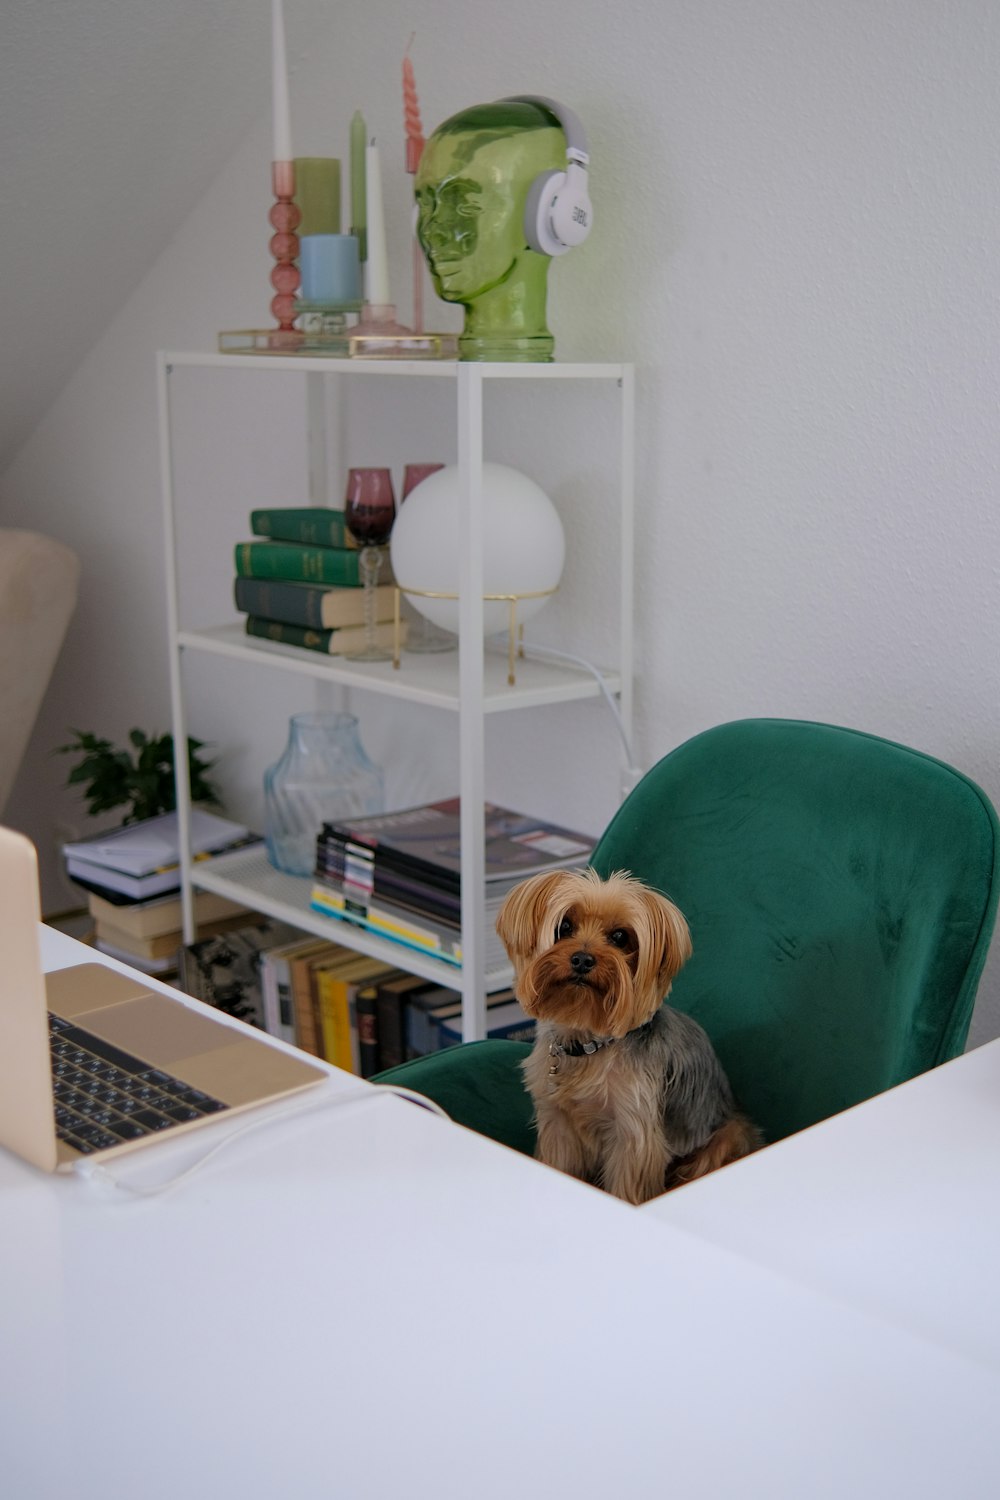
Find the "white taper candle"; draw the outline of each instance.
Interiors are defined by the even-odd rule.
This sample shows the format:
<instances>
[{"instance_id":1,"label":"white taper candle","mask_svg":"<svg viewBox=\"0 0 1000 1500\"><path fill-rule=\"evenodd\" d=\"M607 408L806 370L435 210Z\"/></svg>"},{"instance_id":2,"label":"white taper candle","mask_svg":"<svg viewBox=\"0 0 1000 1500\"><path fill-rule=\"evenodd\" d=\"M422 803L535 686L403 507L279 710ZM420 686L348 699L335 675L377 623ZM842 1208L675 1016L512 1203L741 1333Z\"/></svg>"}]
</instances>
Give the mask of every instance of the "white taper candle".
<instances>
[{"instance_id":1,"label":"white taper candle","mask_svg":"<svg viewBox=\"0 0 1000 1500\"><path fill-rule=\"evenodd\" d=\"M389 283L384 210L382 194L380 160L378 148L373 139L366 149L366 195L367 217L367 301L374 305L382 305L391 303Z\"/></svg>"},{"instance_id":2,"label":"white taper candle","mask_svg":"<svg viewBox=\"0 0 1000 1500\"><path fill-rule=\"evenodd\" d=\"M292 147L283 9L282 0L272 0L272 90L273 112L273 161L291 161L293 157Z\"/></svg>"}]
</instances>

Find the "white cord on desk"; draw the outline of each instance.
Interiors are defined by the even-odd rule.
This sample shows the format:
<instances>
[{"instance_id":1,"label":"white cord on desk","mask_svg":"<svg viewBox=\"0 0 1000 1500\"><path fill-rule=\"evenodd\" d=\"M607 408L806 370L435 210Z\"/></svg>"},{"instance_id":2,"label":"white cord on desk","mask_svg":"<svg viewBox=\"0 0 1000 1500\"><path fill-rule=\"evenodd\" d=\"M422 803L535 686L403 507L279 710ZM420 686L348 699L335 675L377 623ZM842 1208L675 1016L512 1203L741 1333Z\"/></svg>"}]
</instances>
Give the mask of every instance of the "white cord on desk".
<instances>
[{"instance_id":1,"label":"white cord on desk","mask_svg":"<svg viewBox=\"0 0 1000 1500\"><path fill-rule=\"evenodd\" d=\"M379 1093L391 1094L420 1106L450 1122L450 1116L436 1102L417 1092L396 1084L370 1084L367 1089L352 1090L329 1097L321 1104L310 1108L294 1107L253 1119L228 1134L183 1171L155 1186L145 1187L128 1183L117 1177L103 1164L82 1158L74 1164L74 1175L84 1180L97 1180L136 1196L151 1197L167 1192L193 1175L232 1143L259 1129L290 1118L302 1118L351 1103L368 1103Z\"/></svg>"}]
</instances>

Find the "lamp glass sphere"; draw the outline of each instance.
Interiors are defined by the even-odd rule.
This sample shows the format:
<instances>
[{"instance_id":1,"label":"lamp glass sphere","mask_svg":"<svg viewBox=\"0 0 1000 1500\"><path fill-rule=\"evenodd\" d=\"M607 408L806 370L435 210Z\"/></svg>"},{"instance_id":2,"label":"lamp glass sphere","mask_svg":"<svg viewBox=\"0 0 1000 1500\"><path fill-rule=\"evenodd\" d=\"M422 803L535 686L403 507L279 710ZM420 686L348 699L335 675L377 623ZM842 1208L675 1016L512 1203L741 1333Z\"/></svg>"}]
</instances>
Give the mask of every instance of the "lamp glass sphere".
<instances>
[{"instance_id":1,"label":"lamp glass sphere","mask_svg":"<svg viewBox=\"0 0 1000 1500\"><path fill-rule=\"evenodd\" d=\"M565 539L562 523L551 500L533 479L511 466L488 462L483 464L483 551L484 635L492 635L508 629L510 618L508 603L488 597L518 595L517 623L533 618L559 584L565 559ZM393 570L401 590L419 612L443 629L458 632L460 572L459 536L461 496L458 466L449 464L422 481L399 510L389 543ZM448 598L425 597L429 594L452 595Z\"/></svg>"}]
</instances>

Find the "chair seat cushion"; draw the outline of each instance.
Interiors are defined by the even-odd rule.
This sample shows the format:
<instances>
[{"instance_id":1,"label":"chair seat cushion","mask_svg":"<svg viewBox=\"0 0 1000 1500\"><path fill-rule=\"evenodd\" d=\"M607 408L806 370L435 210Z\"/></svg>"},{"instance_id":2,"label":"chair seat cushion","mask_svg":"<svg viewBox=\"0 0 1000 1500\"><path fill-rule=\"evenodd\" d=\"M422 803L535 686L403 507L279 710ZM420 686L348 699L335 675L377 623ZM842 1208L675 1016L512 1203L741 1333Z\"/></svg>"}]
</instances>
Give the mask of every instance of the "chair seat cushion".
<instances>
[{"instance_id":1,"label":"chair seat cushion","mask_svg":"<svg viewBox=\"0 0 1000 1500\"><path fill-rule=\"evenodd\" d=\"M532 1049L528 1043L493 1039L464 1044L412 1060L376 1075L371 1081L377 1084L398 1084L432 1098L454 1121L528 1155L534 1154L535 1134L532 1122L532 1102L524 1086L520 1065Z\"/></svg>"}]
</instances>

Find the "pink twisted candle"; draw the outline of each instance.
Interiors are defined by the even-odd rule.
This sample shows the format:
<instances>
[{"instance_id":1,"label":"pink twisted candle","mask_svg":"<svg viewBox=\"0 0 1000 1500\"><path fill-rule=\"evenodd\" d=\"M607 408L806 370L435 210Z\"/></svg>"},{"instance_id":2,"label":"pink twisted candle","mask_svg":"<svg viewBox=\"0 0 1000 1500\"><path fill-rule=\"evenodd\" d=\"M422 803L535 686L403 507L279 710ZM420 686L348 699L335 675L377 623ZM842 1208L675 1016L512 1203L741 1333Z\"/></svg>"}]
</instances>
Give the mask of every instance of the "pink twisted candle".
<instances>
[{"instance_id":1,"label":"pink twisted candle","mask_svg":"<svg viewBox=\"0 0 1000 1500\"><path fill-rule=\"evenodd\" d=\"M406 171L410 174L416 174L425 141L423 135L417 94L412 63L406 54L402 64L403 79L404 120L406 133Z\"/></svg>"},{"instance_id":2,"label":"pink twisted candle","mask_svg":"<svg viewBox=\"0 0 1000 1500\"><path fill-rule=\"evenodd\" d=\"M407 53L404 57L402 66L403 84L404 118L406 137L406 172L412 175L417 172L422 152L425 145L412 63ZM413 276L413 325L416 332L423 332L423 255L418 239L414 236L411 249Z\"/></svg>"}]
</instances>

